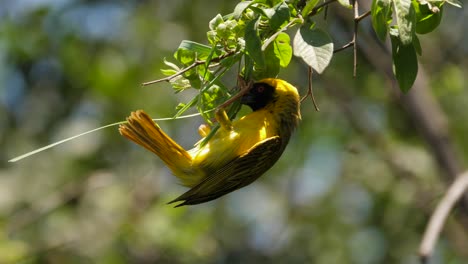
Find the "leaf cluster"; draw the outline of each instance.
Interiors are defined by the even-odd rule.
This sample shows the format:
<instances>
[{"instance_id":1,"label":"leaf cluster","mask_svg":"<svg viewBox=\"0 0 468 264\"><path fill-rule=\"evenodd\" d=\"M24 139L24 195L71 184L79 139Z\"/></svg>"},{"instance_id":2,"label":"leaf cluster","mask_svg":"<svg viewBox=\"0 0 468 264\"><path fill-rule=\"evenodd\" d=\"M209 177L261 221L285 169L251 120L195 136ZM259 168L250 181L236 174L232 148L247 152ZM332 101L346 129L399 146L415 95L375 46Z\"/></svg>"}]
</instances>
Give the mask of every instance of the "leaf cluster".
<instances>
[{"instance_id":1,"label":"leaf cluster","mask_svg":"<svg viewBox=\"0 0 468 264\"><path fill-rule=\"evenodd\" d=\"M238 74L246 80L259 80L263 78L276 77L281 69L288 66L293 55L301 59L316 72L320 74L327 68L335 52L354 45L355 38L347 46L334 51L333 41L327 31L317 27L313 19L327 8L329 4L336 2L343 8L357 8L357 2L351 0L329 1L313 0L306 1L300 0L254 0L238 2L232 13L225 15L217 14L209 23L209 30L207 34L207 44L183 40L174 54L173 61L165 61L167 68L161 71L168 77L156 81L169 81L176 92L191 88L196 89L200 92L190 102L178 105L177 117L191 107L195 107L200 111L207 122L211 124L214 109L231 96L231 92L221 79L231 69L237 67ZM416 34L426 34L432 31L439 25L445 3L460 6L458 0L373 0L371 11L361 16L355 15L356 26L361 19L370 14L372 18L372 24L379 39L384 40L389 34L392 43L394 72L402 91L409 91L416 77L418 67L417 62L417 54L423 54ZM237 111L240 105L232 104L229 111L232 118ZM289 30L295 27L294 31Z\"/></svg>"},{"instance_id":2,"label":"leaf cluster","mask_svg":"<svg viewBox=\"0 0 468 264\"><path fill-rule=\"evenodd\" d=\"M412 86L416 78L418 70L418 60L417 55L422 56L422 49L417 35L430 33L437 28L441 20L445 3L461 8L461 3L456 0L373 0L371 9L372 19L372 25L379 39L384 41L387 35L390 35L392 46L393 68L395 76L402 91L407 92Z\"/></svg>"}]
</instances>

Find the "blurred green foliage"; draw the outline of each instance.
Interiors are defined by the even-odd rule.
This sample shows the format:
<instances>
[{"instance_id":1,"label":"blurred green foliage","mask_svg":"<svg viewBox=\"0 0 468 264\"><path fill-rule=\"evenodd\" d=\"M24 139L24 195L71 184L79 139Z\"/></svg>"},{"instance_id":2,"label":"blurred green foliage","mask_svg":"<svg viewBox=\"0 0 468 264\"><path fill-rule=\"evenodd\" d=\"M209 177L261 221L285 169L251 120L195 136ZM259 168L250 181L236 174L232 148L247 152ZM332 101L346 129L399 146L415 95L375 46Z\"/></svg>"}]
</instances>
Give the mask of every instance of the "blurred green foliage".
<instances>
[{"instance_id":1,"label":"blurred green foliage","mask_svg":"<svg viewBox=\"0 0 468 264\"><path fill-rule=\"evenodd\" d=\"M277 165L253 185L201 206L174 208L165 204L183 191L160 161L151 154L120 137L116 129L108 129L73 141L14 164L5 162L10 158L66 137L106 124L122 120L133 110L142 108L156 117L172 117L179 102L189 102L195 94L190 90L175 94L167 83L141 88L142 82L163 77L164 58L170 58L182 40L189 39L203 43L213 17L231 12L238 2L198 0L147 1L5 0L0 6L0 263L360 263L417 263L417 248L429 215L445 189L433 156L401 106L387 93L385 78L360 56L357 78L352 78L352 53L347 51L336 55L322 77L314 79L314 88L321 112L315 112L312 104L306 100L302 106L302 123ZM465 164L468 157L468 124L465 112L468 99L466 84L468 35L463 33L466 27L467 9L446 8L438 29L419 38L425 53L419 59L429 76L431 89L446 112L454 141ZM467 263L467 228L452 217L448 222L431 263ZM165 131L184 146L189 147L198 140L196 130L202 118L160 122ZM279 75L297 86L302 94L306 95L307 69L296 58ZM353 32L334 19L343 8L330 6L325 24L333 32L335 43L346 43ZM384 148L350 120L342 106L349 106L365 127L385 143ZM234 87L237 72L228 71L222 78ZM365 29L370 30L370 23L362 23ZM349 95L344 101L338 98Z\"/></svg>"}]
</instances>

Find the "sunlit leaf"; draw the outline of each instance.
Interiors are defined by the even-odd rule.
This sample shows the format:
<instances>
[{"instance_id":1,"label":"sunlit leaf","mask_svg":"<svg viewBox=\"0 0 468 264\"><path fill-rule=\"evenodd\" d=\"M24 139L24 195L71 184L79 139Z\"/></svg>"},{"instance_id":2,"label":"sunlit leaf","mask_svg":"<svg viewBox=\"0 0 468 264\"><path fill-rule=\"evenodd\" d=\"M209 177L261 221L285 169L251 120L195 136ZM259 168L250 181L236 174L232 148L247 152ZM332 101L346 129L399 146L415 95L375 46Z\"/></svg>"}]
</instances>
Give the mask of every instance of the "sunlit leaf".
<instances>
[{"instance_id":1,"label":"sunlit leaf","mask_svg":"<svg viewBox=\"0 0 468 264\"><path fill-rule=\"evenodd\" d=\"M182 48L178 48L174 55L174 56L178 61L184 65L188 65L193 63L195 61L196 55L194 51Z\"/></svg>"},{"instance_id":2,"label":"sunlit leaf","mask_svg":"<svg viewBox=\"0 0 468 264\"><path fill-rule=\"evenodd\" d=\"M415 11L413 6L411 0L393 0L396 18L399 34L399 38L404 45L408 45L412 42L412 38L415 32L416 20Z\"/></svg>"},{"instance_id":3,"label":"sunlit leaf","mask_svg":"<svg viewBox=\"0 0 468 264\"><path fill-rule=\"evenodd\" d=\"M179 71L180 69L177 65L169 61L167 61L164 57L163 63L168 66L175 70Z\"/></svg>"},{"instance_id":4,"label":"sunlit leaf","mask_svg":"<svg viewBox=\"0 0 468 264\"><path fill-rule=\"evenodd\" d=\"M196 53L198 59L204 59L211 53L212 49L210 46L199 43L192 41L187 40L183 40L180 44L178 49L184 49L192 51Z\"/></svg>"},{"instance_id":5,"label":"sunlit leaf","mask_svg":"<svg viewBox=\"0 0 468 264\"><path fill-rule=\"evenodd\" d=\"M208 89L204 89L202 93L199 101L197 107L200 113L204 113L208 109L213 109L222 103L227 99L229 95L226 88L222 88L217 85L211 85ZM209 112L202 115L206 121L211 123L211 120L214 116L214 112Z\"/></svg>"},{"instance_id":6,"label":"sunlit leaf","mask_svg":"<svg viewBox=\"0 0 468 264\"><path fill-rule=\"evenodd\" d=\"M273 43L274 52L275 56L279 59L280 66L283 67L287 67L289 64L292 57L292 48L290 44L290 39L289 35L283 32L278 35Z\"/></svg>"},{"instance_id":7,"label":"sunlit leaf","mask_svg":"<svg viewBox=\"0 0 468 264\"><path fill-rule=\"evenodd\" d=\"M177 71L172 69L162 69L160 70L164 75L169 76L173 75L177 73Z\"/></svg>"},{"instance_id":8,"label":"sunlit leaf","mask_svg":"<svg viewBox=\"0 0 468 264\"><path fill-rule=\"evenodd\" d=\"M352 9L353 5L352 7L352 3L351 0L338 0L339 3L344 7L349 8L347 9Z\"/></svg>"},{"instance_id":9,"label":"sunlit leaf","mask_svg":"<svg viewBox=\"0 0 468 264\"><path fill-rule=\"evenodd\" d=\"M303 9L301 13L301 14L303 17L307 17L309 14L317 4L318 4L319 0L309 0L311 1L307 1L307 3Z\"/></svg>"},{"instance_id":10,"label":"sunlit leaf","mask_svg":"<svg viewBox=\"0 0 468 264\"><path fill-rule=\"evenodd\" d=\"M303 25L297 32L294 38L293 45L294 51L294 55L301 58L318 73L322 73L329 63L333 55L333 43L330 37L326 32L319 29L310 29L307 25Z\"/></svg>"},{"instance_id":11,"label":"sunlit leaf","mask_svg":"<svg viewBox=\"0 0 468 264\"><path fill-rule=\"evenodd\" d=\"M245 1L237 4L235 8L233 13L233 17L236 19L239 19L242 15L242 14L246 8L248 8L252 3L252 1Z\"/></svg>"},{"instance_id":12,"label":"sunlit leaf","mask_svg":"<svg viewBox=\"0 0 468 264\"><path fill-rule=\"evenodd\" d=\"M189 80L181 76L178 76L170 80L170 82L172 87L176 93L180 92L187 89L192 88L192 87Z\"/></svg>"},{"instance_id":13,"label":"sunlit leaf","mask_svg":"<svg viewBox=\"0 0 468 264\"><path fill-rule=\"evenodd\" d=\"M218 14L209 22L209 26L210 30L215 30L219 24L223 23L224 22L223 17L219 14Z\"/></svg>"},{"instance_id":14,"label":"sunlit leaf","mask_svg":"<svg viewBox=\"0 0 468 264\"><path fill-rule=\"evenodd\" d=\"M462 8L462 3L458 0L446 0L443 2L447 2L449 4L459 8Z\"/></svg>"}]
</instances>

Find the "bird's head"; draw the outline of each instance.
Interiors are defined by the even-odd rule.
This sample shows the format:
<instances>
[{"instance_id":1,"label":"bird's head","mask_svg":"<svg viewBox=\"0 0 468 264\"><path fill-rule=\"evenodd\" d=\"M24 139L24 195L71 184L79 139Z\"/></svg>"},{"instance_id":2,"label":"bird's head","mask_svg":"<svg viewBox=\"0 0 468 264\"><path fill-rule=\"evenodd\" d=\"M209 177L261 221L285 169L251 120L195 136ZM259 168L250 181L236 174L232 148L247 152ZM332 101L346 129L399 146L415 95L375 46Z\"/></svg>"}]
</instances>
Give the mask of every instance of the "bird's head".
<instances>
[{"instance_id":1,"label":"bird's head","mask_svg":"<svg viewBox=\"0 0 468 264\"><path fill-rule=\"evenodd\" d=\"M297 108L299 104L299 97L297 89L293 86L285 81L279 79L271 78L267 78L253 84L253 86L248 93L243 96L240 103L247 105L252 108L253 111L257 111L275 103L282 105L289 105L293 108Z\"/></svg>"}]
</instances>

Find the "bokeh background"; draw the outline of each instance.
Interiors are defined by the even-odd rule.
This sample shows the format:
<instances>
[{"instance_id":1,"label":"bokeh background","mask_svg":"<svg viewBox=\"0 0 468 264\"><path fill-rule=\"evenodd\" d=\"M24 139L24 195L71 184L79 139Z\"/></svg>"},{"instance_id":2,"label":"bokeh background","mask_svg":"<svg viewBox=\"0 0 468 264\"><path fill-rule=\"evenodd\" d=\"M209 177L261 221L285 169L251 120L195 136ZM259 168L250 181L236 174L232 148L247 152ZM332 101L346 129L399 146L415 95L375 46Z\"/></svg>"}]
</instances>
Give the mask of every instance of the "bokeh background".
<instances>
[{"instance_id":1,"label":"bokeh background","mask_svg":"<svg viewBox=\"0 0 468 264\"><path fill-rule=\"evenodd\" d=\"M120 136L115 127L91 134L15 163L7 163L9 159L45 145L99 126L123 120L132 110L144 109L154 117L172 117L178 102L188 102L193 92L175 94L167 83L144 87L139 84L162 76L163 58L171 58L181 40L188 39L205 43L208 21L218 13L226 14L232 11L238 1L182 0L160 1L1 0L0 5L0 263L356 263L418 263L417 250L429 217L453 177L441 160L435 147L411 110L409 96L399 94L385 71L392 68L386 45L376 43L368 18L360 24L357 78L352 77L352 49L337 53L324 75L314 77L314 90L321 112L316 112L309 98L301 107L303 120L279 162L254 184L212 202L192 207L174 208L166 203L185 191L156 157ZM468 131L466 75L468 67L468 9L445 8L441 25L435 32L420 37L423 49L418 86L410 93L414 97L428 99L422 109L434 117L435 131L443 135L452 155L448 159L457 170L463 170L468 160ZM458 206L448 220L430 263L468 263L468 207ZM327 20L318 23L330 31L337 47L348 42L352 34L351 11L334 4L329 8ZM199 139L196 131L201 118L159 122L165 131L187 149ZM297 86L304 96L307 91L307 68L295 58L292 64L279 75ZM226 76L225 81L236 80L234 71ZM369 1L363 1L362 11L368 10Z\"/></svg>"}]
</instances>

